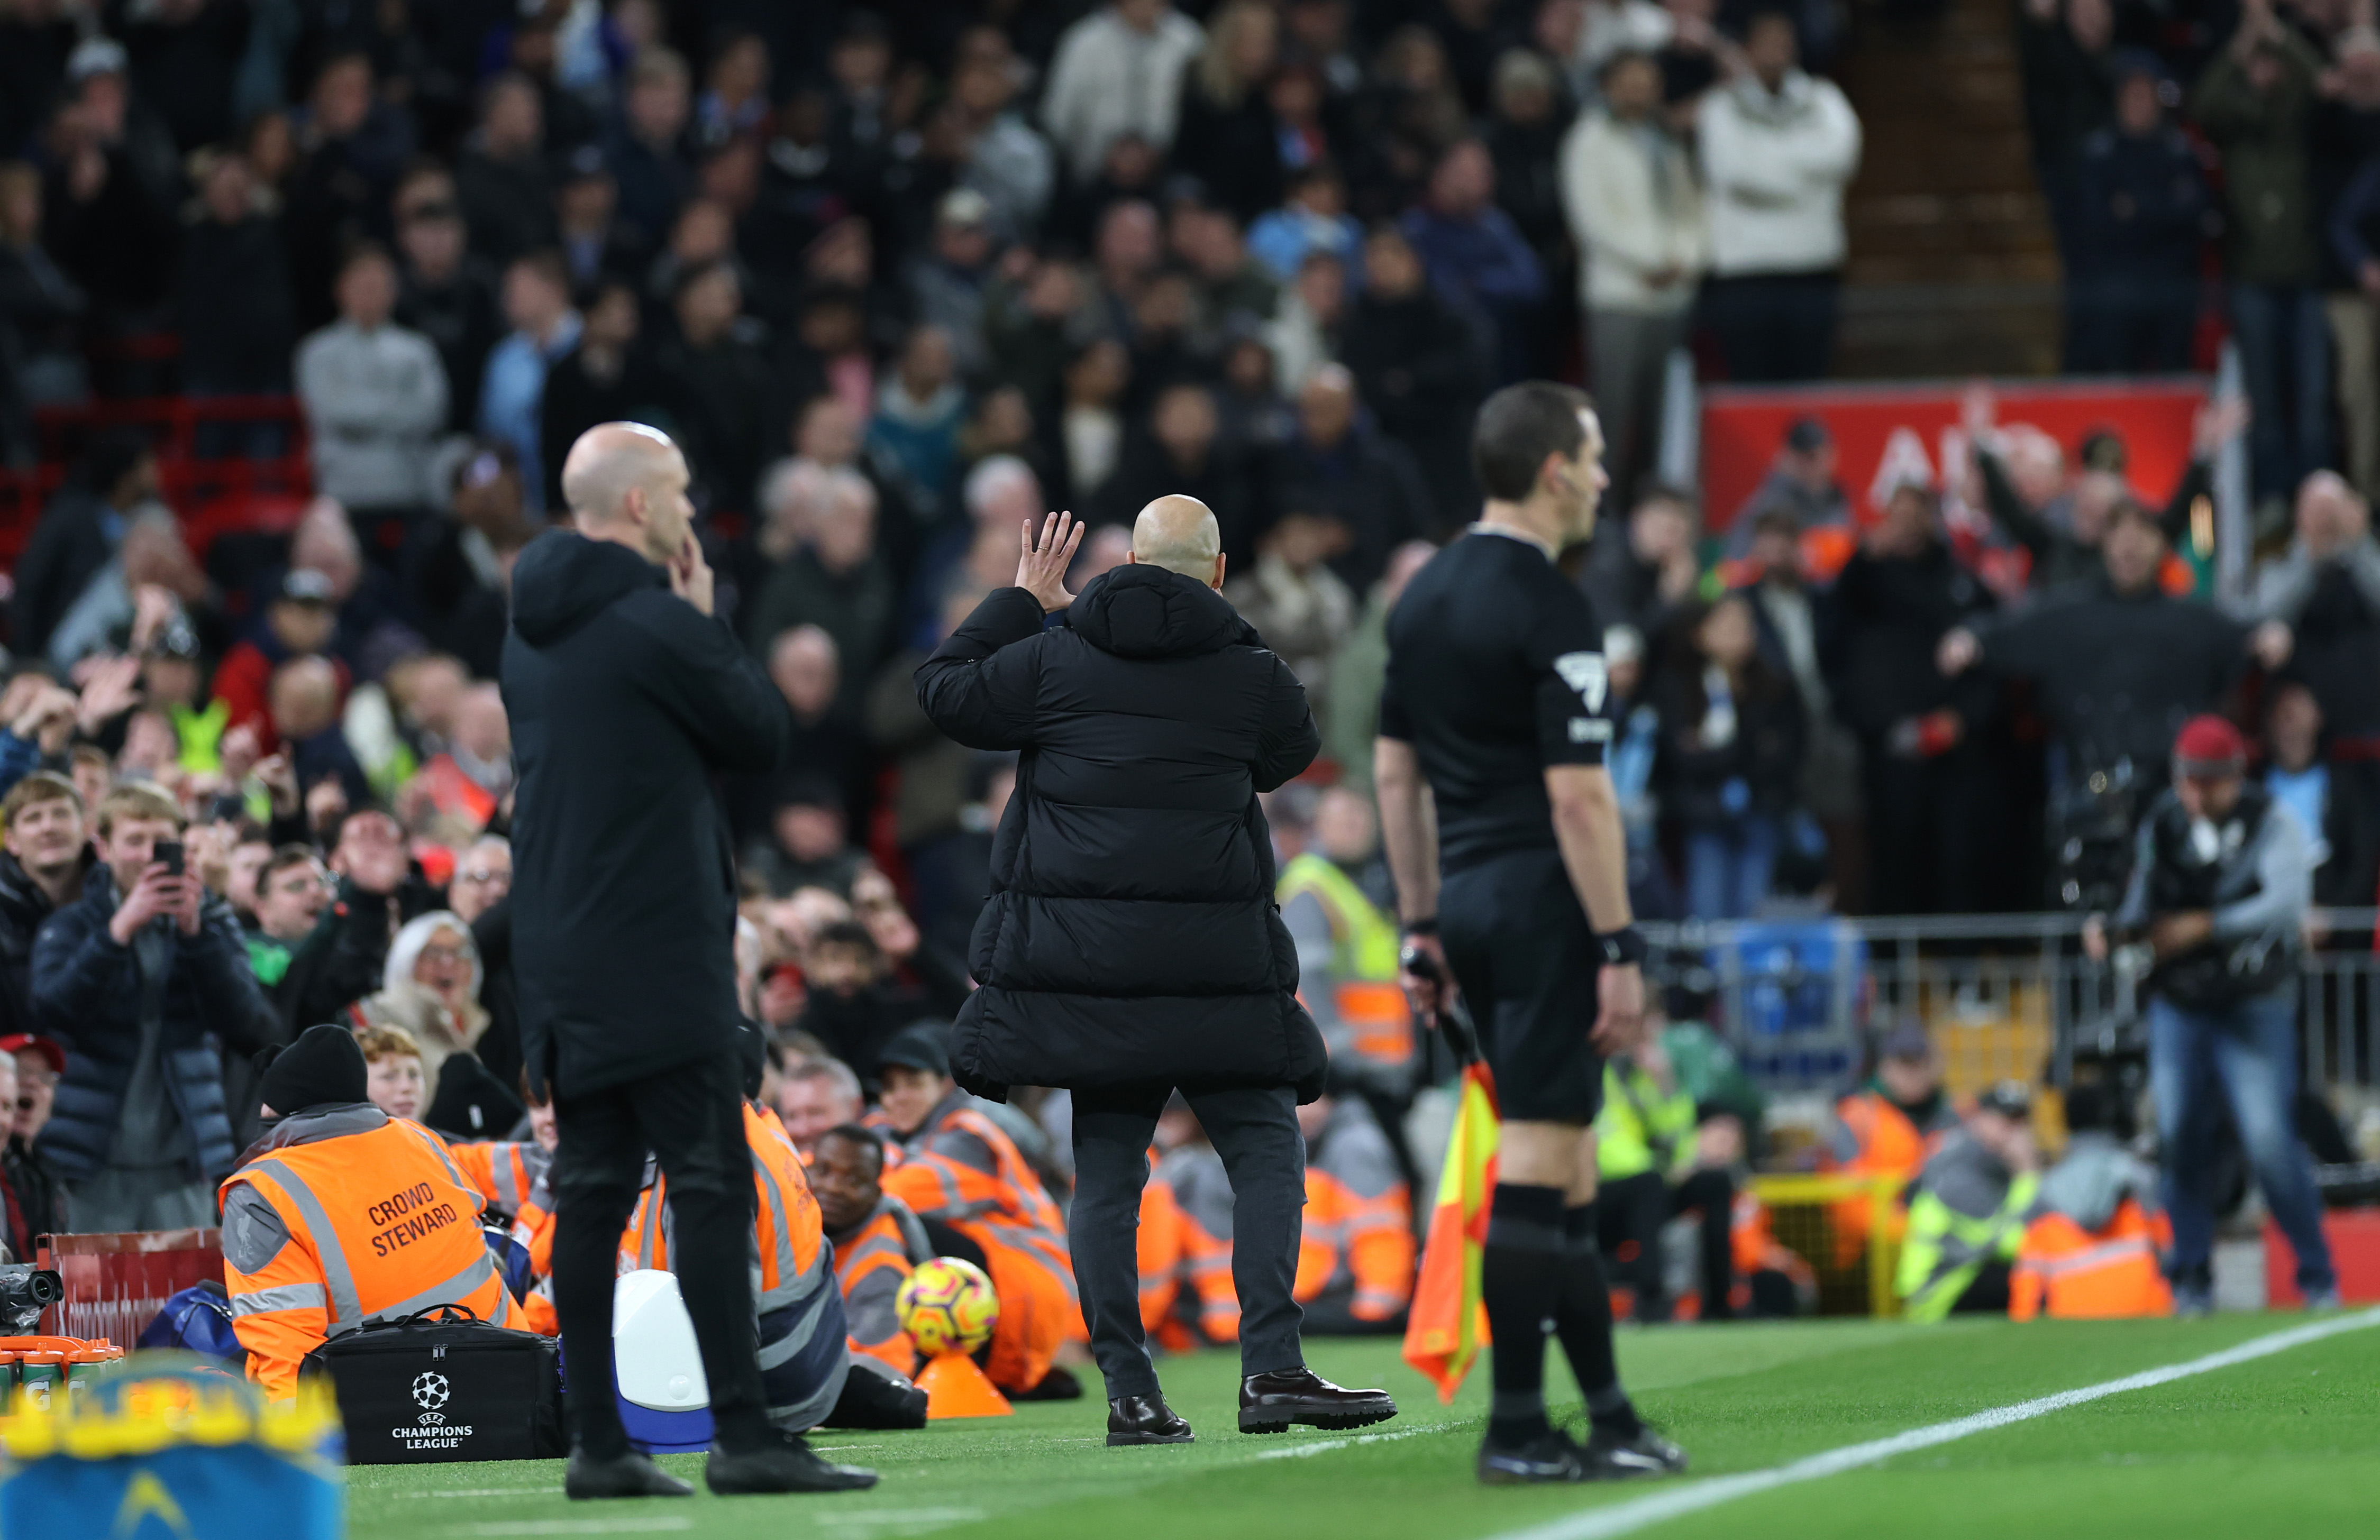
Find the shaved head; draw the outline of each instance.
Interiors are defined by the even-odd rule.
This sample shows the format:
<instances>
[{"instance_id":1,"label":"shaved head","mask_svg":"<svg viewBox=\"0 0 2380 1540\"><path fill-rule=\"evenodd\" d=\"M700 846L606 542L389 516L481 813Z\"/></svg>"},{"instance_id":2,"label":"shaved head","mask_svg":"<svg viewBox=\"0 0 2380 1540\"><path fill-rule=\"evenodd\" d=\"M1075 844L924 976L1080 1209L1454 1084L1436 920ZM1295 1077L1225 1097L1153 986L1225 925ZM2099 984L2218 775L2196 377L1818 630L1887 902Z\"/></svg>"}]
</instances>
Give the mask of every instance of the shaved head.
<instances>
[{"instance_id":1,"label":"shaved head","mask_svg":"<svg viewBox=\"0 0 2380 1540\"><path fill-rule=\"evenodd\" d=\"M1142 508L1134 526L1130 562L1157 566L1218 588L1221 587L1221 548L1220 525L1213 512L1200 499L1173 493L1155 500Z\"/></svg>"},{"instance_id":2,"label":"shaved head","mask_svg":"<svg viewBox=\"0 0 2380 1540\"><path fill-rule=\"evenodd\" d=\"M563 467L562 485L565 503L581 535L629 545L658 564L675 556L686 537L692 509L685 494L689 477L683 455L665 432L647 425L625 421L601 424L584 432L571 447Z\"/></svg>"}]
</instances>

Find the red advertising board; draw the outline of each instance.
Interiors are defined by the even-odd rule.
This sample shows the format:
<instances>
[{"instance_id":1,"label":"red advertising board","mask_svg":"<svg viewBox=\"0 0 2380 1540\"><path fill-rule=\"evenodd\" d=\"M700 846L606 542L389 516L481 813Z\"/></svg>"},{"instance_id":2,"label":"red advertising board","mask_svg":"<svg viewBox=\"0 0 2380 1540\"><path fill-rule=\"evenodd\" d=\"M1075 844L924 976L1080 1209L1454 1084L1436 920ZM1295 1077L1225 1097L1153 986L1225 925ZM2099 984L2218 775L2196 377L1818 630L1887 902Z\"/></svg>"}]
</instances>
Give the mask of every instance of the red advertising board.
<instances>
[{"instance_id":1,"label":"red advertising board","mask_svg":"<svg viewBox=\"0 0 2380 1540\"><path fill-rule=\"evenodd\" d=\"M1839 479L1862 520L1875 517L1892 488L1913 479L1942 488L1944 467L1962 468L1970 458L1964 412L1971 385L1964 382L1712 389L1704 394L1701 443L1702 483L1708 527L1716 534L1728 528L1767 473L1791 423L1807 416L1826 423L1840 449ZM2208 393L2209 381L2192 376L2134 380L1994 382L1994 429L2004 434L2040 432L2058 442L2072 463L2082 439L2096 430L2113 431L2128 448L2127 476L2135 492L2155 503L2171 495L2188 464L2194 412Z\"/></svg>"}]
</instances>

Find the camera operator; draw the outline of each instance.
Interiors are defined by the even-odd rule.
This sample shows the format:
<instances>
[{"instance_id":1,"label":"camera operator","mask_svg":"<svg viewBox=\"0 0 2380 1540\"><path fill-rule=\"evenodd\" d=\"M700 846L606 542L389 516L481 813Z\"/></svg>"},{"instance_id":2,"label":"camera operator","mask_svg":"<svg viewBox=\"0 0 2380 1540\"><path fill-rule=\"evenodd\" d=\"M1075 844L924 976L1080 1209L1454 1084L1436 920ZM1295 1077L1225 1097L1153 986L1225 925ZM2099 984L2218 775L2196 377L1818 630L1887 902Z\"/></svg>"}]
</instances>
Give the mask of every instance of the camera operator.
<instances>
[{"instance_id":1,"label":"camera operator","mask_svg":"<svg viewBox=\"0 0 2380 1540\"><path fill-rule=\"evenodd\" d=\"M2296 1254L2298 1285L2310 1308L2337 1304L2338 1297L2310 1161L2295 1133L2297 984L2301 923L2310 903L2313 860L2310 839L2294 816L2245 777L2246 746L2238 730L2223 718L2203 714L2186 723L2173 745L2174 785L2153 803L2137 836L2131 886L2111 925L2124 938L2145 938L2155 961L2147 980L2151 1083L2158 1123L2165 1201L2173 1227L2172 1277L2178 1314L2204 1314L2211 1307L2212 1150L2218 1113L2216 1088L2226 1097L2266 1202ZM2096 960L2107 956L2108 927L2095 916L2084 928L2084 949Z\"/></svg>"}]
</instances>

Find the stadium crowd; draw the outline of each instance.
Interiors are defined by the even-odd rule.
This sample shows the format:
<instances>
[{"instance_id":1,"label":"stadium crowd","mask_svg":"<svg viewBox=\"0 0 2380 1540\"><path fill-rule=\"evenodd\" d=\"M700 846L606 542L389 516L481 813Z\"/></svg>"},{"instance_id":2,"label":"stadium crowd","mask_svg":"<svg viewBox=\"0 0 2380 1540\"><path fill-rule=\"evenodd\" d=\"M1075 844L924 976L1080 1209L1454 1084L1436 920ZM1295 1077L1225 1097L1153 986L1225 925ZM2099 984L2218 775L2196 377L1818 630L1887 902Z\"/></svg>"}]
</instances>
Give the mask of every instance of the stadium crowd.
<instances>
[{"instance_id":1,"label":"stadium crowd","mask_svg":"<svg viewBox=\"0 0 2380 1540\"><path fill-rule=\"evenodd\" d=\"M936 1034L971 988L965 957L1015 759L956 747L924 716L917 665L1013 568L1019 521L1070 506L1092 524L1073 583L1120 563L1132 514L1160 492L1196 494L1222 515L1231 600L1302 679L1324 733L1324 772L1271 798L1284 908L1335 1062L1332 1094L1305 1110L1309 1324L1381 1329L1408 1308L1415 1230L1403 1111L1430 1077L1394 987L1396 932L1367 782L1389 610L1417 569L1477 511L1464 449L1475 406L1501 382L1584 371L1605 415L1617 491L1576 573L1597 600L1625 729L1614 747L1640 915L1722 920L1790 904L1926 914L2090 903L2091 873L2048 868L2045 833L2114 784L2135 810L2164 782L2176 728L2213 709L2250 728L2263 783L2321 837L2320 897L2362 904L2380 884L2380 555L2364 495L2380 474L2380 398L2360 211L2380 195L2346 144L2380 46L2346 11L2249 5L2236 38L2178 53L2145 12L2080 0L2024 13L2036 147L2072 278L2076 370L2184 363L2208 193L2198 145L2167 124L2168 74L2197 72L2191 119L2226 156L2226 264L2252 411L2210 403L2181 488L2144 501L2110 436L2067 458L1971 403L1974 462L1856 519L1823 423L1796 422L1749 505L1716 511L1658 476L1667 361L1694 336L1727 379L1803 381L1827 372L1860 125L1839 89L1800 66L1837 48L1834 9L1600 0L931 6L547 3L0 2L0 458L30 460L35 409L117 395L297 396L316 493L289 536L189 543L139 432L91 433L15 566L0 732L0 1006L20 1089L7 1162L10 1250L44 1232L202 1225L259 1113L259 1058L323 1021L356 1028L383 1111L520 1154L484 1181L535 1255L544 1116L524 1075L508 946L510 733L495 675L513 561L559 511L563 452L597 422L655 422L685 446L722 606L793 710L795 769L725 787L740 855L744 1005L771 1039L761 1096L812 1166L862 1351L905 1360L872 1255L972 1255L1021 1300L994 1377L1024 1393L1050 1377L1073 1291L1051 1194L1066 1191L1063 1097L992 1110L955 1095ZM1793 1303L1796 1270L1733 1202L1756 1111L1711 1034L1682 1021L1613 1083L1606 1229L1645 1315L1667 1309L1653 1239L1674 1211L1700 1212L1703 1310ZM1145 1309L1168 1341L1232 1334L1228 1194L1214 1151L1174 1108L1142 1228ZM2290 509L2240 612L2192 596L2183 563L2216 454L2247 431L2258 493ZM278 426L203 424L201 455L279 455ZM2331 469L2332 343L2341 385L2350 479Z\"/></svg>"}]
</instances>

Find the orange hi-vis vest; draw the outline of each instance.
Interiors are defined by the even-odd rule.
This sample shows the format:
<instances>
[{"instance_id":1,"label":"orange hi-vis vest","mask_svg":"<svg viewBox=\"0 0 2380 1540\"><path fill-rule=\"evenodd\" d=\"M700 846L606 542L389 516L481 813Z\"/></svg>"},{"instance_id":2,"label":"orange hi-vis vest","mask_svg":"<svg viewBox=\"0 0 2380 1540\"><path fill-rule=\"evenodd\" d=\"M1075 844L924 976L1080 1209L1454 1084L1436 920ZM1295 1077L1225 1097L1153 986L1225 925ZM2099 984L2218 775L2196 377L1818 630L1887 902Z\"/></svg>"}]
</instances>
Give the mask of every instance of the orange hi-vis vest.
<instances>
[{"instance_id":1,"label":"orange hi-vis vest","mask_svg":"<svg viewBox=\"0 0 2380 1540\"><path fill-rule=\"evenodd\" d=\"M2023 1322L2041 1316L2074 1319L2170 1316L2174 1308L2170 1288L2160 1267L2159 1250L2170 1246L2170 1229L2162 1214L2150 1215L2136 1199L2125 1198L2106 1227L2095 1233L2082 1230L2072 1219L2056 1212L2046 1213L2028 1225L2010 1274L2010 1318Z\"/></svg>"},{"instance_id":2,"label":"orange hi-vis vest","mask_svg":"<svg viewBox=\"0 0 2380 1540\"><path fill-rule=\"evenodd\" d=\"M1181 1295L1184 1267L1184 1254L1185 1219L1171 1187L1153 1175L1143 1185L1136 1235L1136 1261L1138 1272L1138 1303L1144 1331L1168 1352L1182 1352L1195 1345L1185 1326L1174 1318L1174 1307ZM1148 1155L1153 1171L1160 1159L1154 1148Z\"/></svg>"},{"instance_id":3,"label":"orange hi-vis vest","mask_svg":"<svg viewBox=\"0 0 2380 1540\"><path fill-rule=\"evenodd\" d=\"M295 1395L300 1361L325 1341L378 1321L398 1319L443 1304L462 1304L482 1320L515 1328L523 1323L487 1250L479 1221L482 1201L436 1135L415 1122L392 1119L366 1103L301 1113L283 1121L223 1183L218 1196L225 1211L225 1282L237 1335L249 1352L249 1373L275 1400Z\"/></svg>"},{"instance_id":4,"label":"orange hi-vis vest","mask_svg":"<svg viewBox=\"0 0 2380 1540\"><path fill-rule=\"evenodd\" d=\"M747 1101L744 1105L745 1129L752 1158L758 1200L753 1239L759 1274L755 1304L762 1316L795 1306L808 1299L832 1278L832 1249L825 1241L820 1210L799 1155L776 1115ZM657 1170L638 1199L620 1245L624 1267L668 1270L674 1216L668 1208L666 1178Z\"/></svg>"},{"instance_id":5,"label":"orange hi-vis vest","mask_svg":"<svg viewBox=\"0 0 2380 1540\"><path fill-rule=\"evenodd\" d=\"M1396 1167L1394 1154L1362 1104L1342 1102L1309 1146L1305 1175L1306 1198L1293 1295L1305 1304L1337 1289L1350 1291L1349 1312L1358 1321L1388 1322L1405 1309L1411 1298L1415 1255L1409 1190Z\"/></svg>"},{"instance_id":6,"label":"orange hi-vis vest","mask_svg":"<svg viewBox=\"0 0 2380 1540\"><path fill-rule=\"evenodd\" d=\"M1197 1335L1208 1343L1236 1342L1242 1313L1232 1275L1232 1193L1220 1158L1209 1145L1196 1141L1175 1147L1160 1159L1148 1185L1166 1189L1171 1207L1179 1217L1177 1277L1190 1286L1189 1313L1195 1316ZM1179 1333L1184 1349L1196 1345L1184 1330Z\"/></svg>"},{"instance_id":7,"label":"orange hi-vis vest","mask_svg":"<svg viewBox=\"0 0 2380 1540\"><path fill-rule=\"evenodd\" d=\"M451 1143L447 1147L457 1166L487 1202L488 1207L533 1231L550 1215L551 1196L543 1182L552 1163L552 1154L539 1144L509 1142Z\"/></svg>"},{"instance_id":8,"label":"orange hi-vis vest","mask_svg":"<svg viewBox=\"0 0 2380 1540\"><path fill-rule=\"evenodd\" d=\"M883 1174L883 1188L919 1215L946 1222L982 1248L1000 1303L1000 1313L985 1369L995 1385L1008 1391L1028 1391L1045 1377L1057 1351L1066 1340L1086 1336L1062 1215L1017 1146L997 1124L954 1095L939 1105L905 1144L905 1159Z\"/></svg>"},{"instance_id":9,"label":"orange hi-vis vest","mask_svg":"<svg viewBox=\"0 0 2380 1540\"><path fill-rule=\"evenodd\" d=\"M1891 1178L1902 1187L1914 1179L1956 1122L1922 1132L1908 1115L1877 1090L1864 1089L1840 1098L1835 1110L1856 1149L1848 1158L1830 1158L1823 1167L1844 1174ZM1867 1243L1872 1219L1870 1200L1864 1194L1841 1200L1831 1207L1838 1265L1847 1267L1856 1260ZM1892 1212L1895 1240L1906 1217L1898 1204Z\"/></svg>"},{"instance_id":10,"label":"orange hi-vis vest","mask_svg":"<svg viewBox=\"0 0 2380 1540\"><path fill-rule=\"evenodd\" d=\"M917 1263L933 1255L919 1224L901 1200L885 1196L867 1219L833 1243L834 1271L844 1292L846 1328L852 1352L873 1357L905 1377L915 1375L916 1348L900 1323L896 1302L897 1291Z\"/></svg>"}]
</instances>

